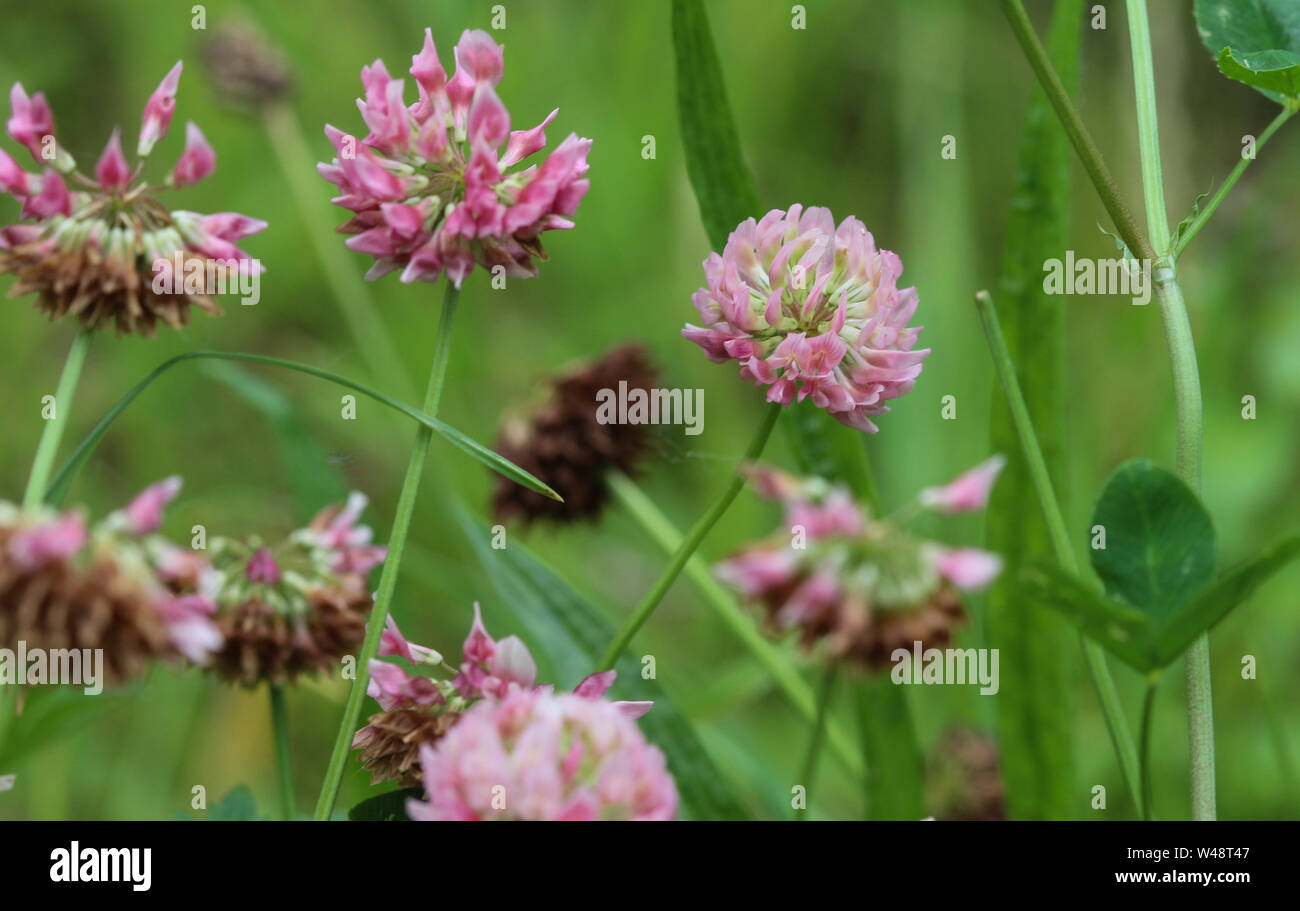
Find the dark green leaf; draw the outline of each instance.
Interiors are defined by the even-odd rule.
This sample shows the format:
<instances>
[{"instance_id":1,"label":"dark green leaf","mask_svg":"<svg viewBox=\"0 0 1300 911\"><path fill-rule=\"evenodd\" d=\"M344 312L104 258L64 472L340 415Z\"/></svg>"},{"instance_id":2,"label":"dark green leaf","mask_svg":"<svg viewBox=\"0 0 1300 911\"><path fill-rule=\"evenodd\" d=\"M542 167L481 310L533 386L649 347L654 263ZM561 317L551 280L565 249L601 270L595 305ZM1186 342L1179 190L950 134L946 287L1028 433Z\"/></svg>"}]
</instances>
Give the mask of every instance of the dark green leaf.
<instances>
[{"instance_id":1,"label":"dark green leaf","mask_svg":"<svg viewBox=\"0 0 1300 911\"><path fill-rule=\"evenodd\" d=\"M1197 0L1195 7L1198 29L1206 46L1215 57L1220 70L1225 76L1252 86L1280 103L1285 103L1285 98L1300 98L1300 5L1293 0Z\"/></svg>"},{"instance_id":2,"label":"dark green leaf","mask_svg":"<svg viewBox=\"0 0 1300 911\"><path fill-rule=\"evenodd\" d=\"M1169 663L1176 659L1197 636L1211 628L1233 609L1248 599L1261 584L1300 555L1300 534L1283 540L1255 558L1246 561L1226 572L1217 580L1175 609L1158 631L1158 648L1162 663Z\"/></svg>"},{"instance_id":3,"label":"dark green leaf","mask_svg":"<svg viewBox=\"0 0 1300 911\"><path fill-rule=\"evenodd\" d=\"M571 689L596 668L602 654L616 632L598 611L521 544L511 541L507 548L496 550L491 546L490 523L476 518L457 502L455 512L465 534L499 595L499 606L508 610L524 634L523 638L554 666L558 688ZM638 658L626 654L616 665L618 676L614 691L620 699L654 701L654 708L638 721L647 739L663 751L680 793L683 814L698 819L745 819L751 816L707 753L692 726L656 681L643 679Z\"/></svg>"},{"instance_id":4,"label":"dark green leaf","mask_svg":"<svg viewBox=\"0 0 1300 911\"><path fill-rule=\"evenodd\" d=\"M1007 455L1008 463L992 494L987 518L987 546L1004 557L1006 568L986 598L988 645L999 648L1002 685L997 696L997 728L1009 815L1015 819L1058 819L1073 816L1078 806L1074 767L1075 727L1071 709L1076 688L1076 636L1061 616L1025 597L1014 586L1021 564L1030 560L1051 560L1053 552L1011 415L1000 390L995 390L991 416L990 451ZM1018 170L1004 237L998 293L1000 323L1049 472L1057 490L1062 491L1064 422L1067 411L1062 369L1064 341L1063 299L1043 293L1043 263L1068 247L1071 148L1042 89L1034 86L1019 143ZM1046 39L1047 51L1066 89L1073 94L1078 77L1084 15L1082 0L1057 0Z\"/></svg>"},{"instance_id":5,"label":"dark green leaf","mask_svg":"<svg viewBox=\"0 0 1300 911\"><path fill-rule=\"evenodd\" d=\"M406 803L408 799L424 799L424 790L420 786L387 792L367 799L352 807L346 816L352 821L409 821L406 811Z\"/></svg>"},{"instance_id":6,"label":"dark green leaf","mask_svg":"<svg viewBox=\"0 0 1300 911\"><path fill-rule=\"evenodd\" d=\"M687 170L698 201L704 226L714 249L721 251L729 234L745 219L761 215L753 180L742 156L738 135L728 104L720 66L707 16L701 0L672 0L672 33L677 72L677 99Z\"/></svg>"},{"instance_id":7,"label":"dark green leaf","mask_svg":"<svg viewBox=\"0 0 1300 911\"><path fill-rule=\"evenodd\" d=\"M1093 566L1108 592L1145 612L1157 625L1212 577L1215 558L1214 529L1209 515L1194 492L1177 477L1146 460L1133 460L1119 467L1108 480L1094 508L1092 525L1105 528L1105 547L1090 550Z\"/></svg>"},{"instance_id":8,"label":"dark green leaf","mask_svg":"<svg viewBox=\"0 0 1300 911\"><path fill-rule=\"evenodd\" d=\"M1019 578L1019 588L1028 601L1049 607L1063 614L1085 635L1143 673L1159 668L1152 620L1137 609L1109 598L1054 565L1040 562L1024 569Z\"/></svg>"}]
</instances>

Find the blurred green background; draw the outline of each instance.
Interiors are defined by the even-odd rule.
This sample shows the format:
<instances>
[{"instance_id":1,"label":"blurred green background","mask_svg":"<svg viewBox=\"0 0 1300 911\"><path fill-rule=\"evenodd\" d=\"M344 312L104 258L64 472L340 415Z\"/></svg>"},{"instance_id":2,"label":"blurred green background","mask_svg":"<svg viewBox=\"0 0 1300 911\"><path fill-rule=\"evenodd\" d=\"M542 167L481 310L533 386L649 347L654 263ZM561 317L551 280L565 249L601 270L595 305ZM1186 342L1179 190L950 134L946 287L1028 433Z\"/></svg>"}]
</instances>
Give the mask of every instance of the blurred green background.
<instances>
[{"instance_id":1,"label":"blurred green background","mask_svg":"<svg viewBox=\"0 0 1300 911\"><path fill-rule=\"evenodd\" d=\"M853 213L905 262L904 282L919 287L922 343L934 350L918 383L866 442L887 507L987 456L992 370L970 297L994 286L1031 74L994 4L945 0L812 0L805 30L792 30L790 2L712 0L707 4L743 146L766 206L829 205L838 219ZM0 83L47 93L65 146L88 168L117 124L132 147L145 98L178 57L186 61L173 125L152 166L168 167L183 145L183 121L196 120L218 153L216 175L167 199L172 208L245 212L271 223L243 246L268 266L257 307L224 300L225 315L150 340L100 333L93 344L65 438L65 453L124 392L169 355L205 347L279 355L373 382L314 251L319 236L344 270L360 275L369 265L331 232L345 218L313 164L332 155L322 125L358 130L359 69L378 57L403 76L430 25L447 67L460 30L490 26L491 2L205 3L208 31L193 29L190 2L5 4L0 13ZM667 3L506 2L506 76L499 90L519 129L559 106L550 145L572 131L593 138L589 191L572 232L552 232L541 276L491 291L481 270L466 282L441 418L488 443L502 418L537 401L548 373L629 339L646 342L664 369L665 385L706 389L705 433L693 438L667 427L642 481L650 496L683 528L721 487L760 413L761 394L679 337L708 247L682 161ZM180 472L187 484L165 527L178 538L199 522L212 534L283 534L350 486L373 497L366 520L385 538L414 427L364 398L354 422L340 419L342 390L306 377L254 367L271 401L260 406L199 363L186 363L159 380L117 421L68 496L101 516L153 479ZM1251 553L1298 525L1300 368L1297 239L1299 127L1288 126L1270 144L1179 265L1200 355L1206 413L1204 488L1226 562ZM166 818L188 810L192 786L204 785L210 802L246 783L267 813L275 806L274 758L265 692L227 688L198 673L160 669L3 768L18 784L0 797L0 818ZM659 680L689 713L720 768L761 815L783 814L807 738L806 727L683 580L632 646L657 658ZM1272 581L1212 634L1221 817L1294 818L1300 808L1296 769L1300 642L1295 567ZM1069 518L1083 530L1101 480L1121 461L1144 454L1172 468L1174 403L1158 312L1118 297L1068 298ZM1175 222L1238 161L1243 134L1261 132L1276 110L1263 96L1221 77L1198 40L1189 2L1151 3L1167 197ZM408 637L457 656L476 598L494 635L514 633L451 515L452 492L482 514L492 485L484 470L436 438L393 610ZM293 159L315 192L300 208L262 119L219 103L199 54L212 28L237 16L255 23L288 58L296 82L290 105L313 156ZM40 430L40 397L53 391L74 326L47 323L25 299L6 302L0 339L0 497L18 500ZM614 508L595 526L517 533L616 622L627 616L665 561L629 518ZM1142 211L1127 30L1121 3L1110 0L1106 30L1086 29L1079 104L1134 212ZM425 378L442 287L401 285L393 276L367 287L412 389ZM299 808L313 803L347 689L343 681L318 679L290 692ZM1092 691L1079 681L1077 816L1101 819L1131 813ZM1163 685L1153 751L1156 805L1166 818L1188 813L1181 663ZM927 746L953 725L991 730L997 701L965 688L910 688L908 693ZM703 547L712 559L774 528L777 513L745 491ZM1113 257L1115 246L1096 227L1106 216L1076 165L1071 244L1079 256ZM860 788L825 757L812 817L858 817ZM369 792L367 775L351 761L338 806L346 808ZM1112 660L1130 720L1137 720L1140 679ZM979 544L981 525L974 518L942 527L951 543ZM1113 813L1088 808L1091 785L1106 784ZM941 420L940 397L957 396L958 419ZM779 432L766 456L791 465ZM1258 658L1258 680L1241 679L1245 654ZM982 643L980 604L964 642ZM956 137L957 159L940 158L942 136ZM1240 417L1245 394L1258 400L1257 420ZM1033 1L1029 9L1041 29L1049 5ZM5 197L0 216L16 221L18 205ZM657 157L642 158L644 136L655 137ZM833 709L851 725L846 698Z\"/></svg>"}]
</instances>

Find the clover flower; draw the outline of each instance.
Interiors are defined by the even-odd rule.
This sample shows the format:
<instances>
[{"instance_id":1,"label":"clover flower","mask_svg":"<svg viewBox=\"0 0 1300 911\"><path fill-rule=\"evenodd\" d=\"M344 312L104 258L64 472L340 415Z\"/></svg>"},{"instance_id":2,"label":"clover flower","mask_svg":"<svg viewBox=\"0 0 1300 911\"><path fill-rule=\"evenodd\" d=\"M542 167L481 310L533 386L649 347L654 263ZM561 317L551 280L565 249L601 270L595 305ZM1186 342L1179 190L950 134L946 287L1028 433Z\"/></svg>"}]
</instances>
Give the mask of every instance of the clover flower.
<instances>
[{"instance_id":1,"label":"clover flower","mask_svg":"<svg viewBox=\"0 0 1300 911\"><path fill-rule=\"evenodd\" d=\"M28 96L20 83L14 85L10 95L12 115L6 123L9 136L28 148L42 171L30 174L0 148L0 186L22 204L21 223L0 227L0 274L13 273L18 277L9 293L12 298L36 292L38 306L53 320L70 314L90 330L113 323L118 331L152 336L159 321L176 329L187 323L191 304L215 315L221 312L211 295L238 289L239 277L265 271L234 243L265 228L265 223L237 213L202 214L166 208L158 199L160 192L198 183L215 169L215 154L197 126L188 122L184 148L171 173L158 185L140 179L146 159L157 142L166 136L173 116L182 63L177 63L150 97L143 114L135 168L130 167L123 152L120 131L115 129L95 166L93 178L80 173L72 156L56 141L52 111L41 92Z\"/></svg>"},{"instance_id":2,"label":"clover flower","mask_svg":"<svg viewBox=\"0 0 1300 911\"><path fill-rule=\"evenodd\" d=\"M510 131L511 119L495 91L504 71L503 49L484 31L464 31L455 49L456 71L450 79L441 65L430 30L426 28L424 45L409 69L419 97L409 106L404 97L405 80L391 78L381 59L361 70L365 97L357 102L369 133L361 141L329 125L325 132L338 153L332 162L317 166L322 176L341 190L333 202L355 213L338 231L353 235L346 245L377 260L366 276L372 280L400 268L402 281L435 281L444 271L458 288L476 263L490 270L500 265L511 278L537 275L537 261L547 259L540 240L542 231L573 228L571 219L588 188L587 155L592 141L571 134L538 165L511 171L512 167L541 150L546 142L544 131L558 111L532 129Z\"/></svg>"},{"instance_id":3,"label":"clover flower","mask_svg":"<svg viewBox=\"0 0 1300 911\"><path fill-rule=\"evenodd\" d=\"M252 686L264 681L280 684L304 674L333 669L362 642L372 602L366 574L385 559L385 549L370 544L371 529L357 524L367 499L354 491L345 503L327 507L307 526L270 547L255 535L239 540L221 537L208 541L208 557L173 549L158 553L154 562L176 595L204 597L213 605L213 620L224 636L224 646L213 656L210 669L226 681Z\"/></svg>"},{"instance_id":4,"label":"clover flower","mask_svg":"<svg viewBox=\"0 0 1300 911\"><path fill-rule=\"evenodd\" d=\"M977 591L989 585L1002 569L998 556L972 547L955 549L914 537L892 520L874 518L856 504L847 489L816 478L802 479L768 468L752 467L747 470L757 492L784 505L784 530L749 546L716 568L717 575L747 599L763 604L769 624L776 632L797 628L806 647L824 640L829 655L876 669L887 666L896 647L910 649L918 640L925 647L941 647L949 641L953 626L965 618L958 591ZM966 491L971 479L963 475L954 491Z\"/></svg>"},{"instance_id":5,"label":"clover flower","mask_svg":"<svg viewBox=\"0 0 1300 911\"><path fill-rule=\"evenodd\" d=\"M515 635L496 641L488 634L476 602L472 627L462 647L462 663L453 669L436 650L408 642L390 615L380 641L379 656L404 658L418 673L409 673L396 663L376 660L370 661L367 694L378 702L382 711L372 716L353 738L352 748L361 751L361 763L372 773L372 784L393 779L407 785L419 784L419 749L442 738L472 706L484 700L499 700L518 690L549 691L554 688L536 684L537 666L525 644ZM591 674L575 687L574 694L585 699L601 699L616 679L615 670ZM650 710L652 702L619 702L611 703L633 720ZM451 680L423 676L421 669L455 674Z\"/></svg>"},{"instance_id":6,"label":"clover flower","mask_svg":"<svg viewBox=\"0 0 1300 911\"><path fill-rule=\"evenodd\" d=\"M903 267L897 254L876 248L874 239L859 220L850 216L837 226L829 209L794 205L788 210L771 210L760 220L748 219L733 230L721 255L712 252L704 263L707 284L691 298L705 326L687 325L681 334L700 345L713 362L740 361L742 377L769 387L766 400L786 406L809 397L846 425L871 434L879 428L869 419L888 412L885 402L910 391L930 350L914 350L921 327L907 327L919 302L915 288L897 288Z\"/></svg>"},{"instance_id":7,"label":"clover flower","mask_svg":"<svg viewBox=\"0 0 1300 911\"><path fill-rule=\"evenodd\" d=\"M156 534L163 506L179 492L180 478L170 478L146 489L129 505L90 529L81 510L61 511L45 506L29 510L0 501L0 644L10 647L23 640L30 649L104 649L106 679L116 684L140 676L152 661L182 658L203 665L222 644L222 636L212 619L214 604L199 595L178 597L161 581L157 554L177 547Z\"/></svg>"},{"instance_id":8,"label":"clover flower","mask_svg":"<svg viewBox=\"0 0 1300 911\"><path fill-rule=\"evenodd\" d=\"M407 800L407 813L415 820L665 820L675 818L678 794L661 751L647 742L635 723L610 702L541 690L514 689L501 700L485 700L469 710L437 744L420 746L421 775L428 800Z\"/></svg>"}]
</instances>

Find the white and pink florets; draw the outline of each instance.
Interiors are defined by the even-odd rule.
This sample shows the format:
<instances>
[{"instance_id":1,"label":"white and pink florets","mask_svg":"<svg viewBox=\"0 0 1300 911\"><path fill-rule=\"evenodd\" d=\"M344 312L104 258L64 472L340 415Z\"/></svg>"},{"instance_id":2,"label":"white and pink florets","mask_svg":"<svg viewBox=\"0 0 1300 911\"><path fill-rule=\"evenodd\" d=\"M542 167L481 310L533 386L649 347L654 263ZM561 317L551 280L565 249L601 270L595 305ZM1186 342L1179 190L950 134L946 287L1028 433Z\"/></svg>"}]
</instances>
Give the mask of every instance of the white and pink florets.
<instances>
[{"instance_id":1,"label":"white and pink florets","mask_svg":"<svg viewBox=\"0 0 1300 911\"><path fill-rule=\"evenodd\" d=\"M499 265L512 277L536 276L538 260L546 259L539 237L544 230L573 228L571 219L589 186L587 156L592 141L570 134L541 164L514 171L509 169L545 147L545 128L558 113L554 111L532 129L511 131L511 117L495 92L504 72L503 50L485 31L464 31L455 49L456 72L449 80L441 64L429 29L424 44L409 68L419 96L414 104L405 103L405 81L391 77L380 59L361 70L365 96L357 102L369 132L361 141L329 125L325 130L338 155L331 163L318 165L321 175L341 190L334 202L356 214L338 230L352 235L346 246L376 258L369 279L400 269L402 281L434 281L444 272L458 287L476 263L490 270Z\"/></svg>"},{"instance_id":2,"label":"white and pink florets","mask_svg":"<svg viewBox=\"0 0 1300 911\"><path fill-rule=\"evenodd\" d=\"M907 326L919 303L915 288L898 288L903 266L897 254L877 248L872 236L858 219L849 217L836 226L830 209L795 205L788 210L771 210L758 221L747 219L730 235L723 254L711 253L704 263L707 283L692 298L705 326L687 325L681 334L700 345L712 361L739 360L742 376L768 388L768 401L786 405L809 398L845 424L868 433L878 429L870 419L890 410L883 404L910 391L930 350L914 348L921 328Z\"/></svg>"}]
</instances>

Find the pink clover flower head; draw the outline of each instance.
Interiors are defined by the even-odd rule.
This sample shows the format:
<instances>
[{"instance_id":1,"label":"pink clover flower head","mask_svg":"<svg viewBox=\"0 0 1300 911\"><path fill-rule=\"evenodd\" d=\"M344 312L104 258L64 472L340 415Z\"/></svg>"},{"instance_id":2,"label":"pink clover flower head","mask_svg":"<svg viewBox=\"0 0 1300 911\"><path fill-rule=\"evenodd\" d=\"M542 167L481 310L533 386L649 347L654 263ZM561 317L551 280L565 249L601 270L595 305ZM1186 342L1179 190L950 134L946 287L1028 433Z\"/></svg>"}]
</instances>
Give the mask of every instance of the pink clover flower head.
<instances>
[{"instance_id":1,"label":"pink clover flower head","mask_svg":"<svg viewBox=\"0 0 1300 911\"><path fill-rule=\"evenodd\" d=\"M0 274L17 274L12 294L37 293L37 305L53 319L73 314L85 329L115 324L118 331L154 335L158 321L177 329L187 324L191 305L217 315L220 311L212 296L239 291L238 275L261 273L263 266L232 242L234 238L209 226L207 217L165 207L161 195L166 190L193 185L213 173L216 157L199 128L190 122L183 151L166 181L151 182L142 175L146 159L154 144L166 135L174 110L181 65L177 63L149 99L143 116L137 163L133 167L124 155L120 129L114 129L90 176L80 173L72 156L54 140L54 118L42 93L29 96L17 82L10 92L9 136L28 148L42 172L35 174L24 171L7 152L0 151L0 187L20 203L22 224L0 226ZM265 223L240 216L243 236L264 229ZM216 268L236 271L237 276L209 277ZM229 222L230 214L212 217Z\"/></svg>"},{"instance_id":2,"label":"pink clover flower head","mask_svg":"<svg viewBox=\"0 0 1300 911\"><path fill-rule=\"evenodd\" d=\"M795 204L787 210L771 210L761 220L747 219L732 232L721 255L712 252L704 264L706 285L692 296L703 325L686 324L682 336L700 345L712 361L739 360L742 377L768 387L767 400L784 406L808 398L848 426L873 434L878 429L871 419L890 410L884 403L911 390L929 350L914 348L921 328L908 326L919 302L915 288L898 288L903 265L895 253L877 248L872 236L858 219L849 216L837 226L829 209Z\"/></svg>"},{"instance_id":3,"label":"pink clover flower head","mask_svg":"<svg viewBox=\"0 0 1300 911\"><path fill-rule=\"evenodd\" d=\"M477 820L500 819L537 820L665 820L675 818L679 798L661 750L647 742L636 724L612 703L542 690L514 689L500 701L483 701L465 713L451 730L434 745L420 748L421 772L428 799L407 801L408 814L415 820Z\"/></svg>"},{"instance_id":4,"label":"pink clover flower head","mask_svg":"<svg viewBox=\"0 0 1300 911\"><path fill-rule=\"evenodd\" d=\"M965 615L957 591L978 592L994 582L1003 564L997 555L973 548L952 548L913 536L891 518L877 519L858 507L847 490L815 478L803 479L761 466L749 466L746 473L759 491L781 502L786 514L782 529L749 544L714 569L717 577L747 600L762 606L772 631L798 630L806 647L823 643L831 658L848 660L876 670L887 666L895 649L923 639L927 646L942 646ZM964 488L955 500L965 505L976 500ZM985 499L991 479L979 483Z\"/></svg>"},{"instance_id":5,"label":"pink clover flower head","mask_svg":"<svg viewBox=\"0 0 1300 911\"><path fill-rule=\"evenodd\" d=\"M325 132L337 153L332 162L318 164L318 172L340 190L333 202L355 214L338 231L349 235L348 248L372 256L376 262L366 277L373 279L400 269L402 282L435 281L444 273L458 288L476 264L490 270L500 265L509 277L532 277L546 256L539 237L546 230L573 228L572 217L589 186L587 157L592 141L570 134L539 164L516 170L514 166L545 148L545 130L557 113L553 111L535 128L511 131L511 117L496 92L504 71L503 49L484 31L464 31L455 49L456 72L449 80L440 60L429 29L409 70L418 100L406 102L406 80L393 78L380 59L361 70L364 95L357 103L368 133L360 139L328 125Z\"/></svg>"}]
</instances>

